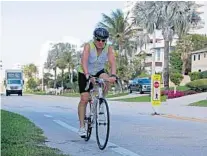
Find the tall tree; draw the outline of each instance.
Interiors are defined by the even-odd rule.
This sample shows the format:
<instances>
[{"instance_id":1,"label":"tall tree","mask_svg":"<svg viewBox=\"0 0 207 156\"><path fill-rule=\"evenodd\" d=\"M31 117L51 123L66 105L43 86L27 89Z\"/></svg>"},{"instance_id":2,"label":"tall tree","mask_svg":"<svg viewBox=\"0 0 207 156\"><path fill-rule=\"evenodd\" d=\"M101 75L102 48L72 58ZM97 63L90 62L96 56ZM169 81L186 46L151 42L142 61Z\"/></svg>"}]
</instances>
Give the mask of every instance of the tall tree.
<instances>
[{"instance_id":1,"label":"tall tree","mask_svg":"<svg viewBox=\"0 0 207 156\"><path fill-rule=\"evenodd\" d=\"M176 50L179 54L180 52L182 63L182 74L185 75L187 63L190 56L191 56L191 52L193 51L193 47L192 38L190 35L185 35L187 36L182 37L182 39L178 41L177 45L176 46Z\"/></svg>"},{"instance_id":2,"label":"tall tree","mask_svg":"<svg viewBox=\"0 0 207 156\"><path fill-rule=\"evenodd\" d=\"M51 44L51 48L48 52L47 60L45 64L45 68L51 70L55 71L54 72L54 88L56 88L57 71L57 61L60 57L64 50L65 50L64 43L54 43L56 44Z\"/></svg>"},{"instance_id":3,"label":"tall tree","mask_svg":"<svg viewBox=\"0 0 207 156\"><path fill-rule=\"evenodd\" d=\"M32 63L28 64L23 66L23 70L25 77L29 78L28 79L32 77L36 78L38 73L38 69L36 65Z\"/></svg>"},{"instance_id":4,"label":"tall tree","mask_svg":"<svg viewBox=\"0 0 207 156\"><path fill-rule=\"evenodd\" d=\"M61 70L61 75L62 85L60 86L65 87L63 86L64 82L64 71L66 67L66 63L63 57L62 57L56 60L57 67Z\"/></svg>"},{"instance_id":5,"label":"tall tree","mask_svg":"<svg viewBox=\"0 0 207 156\"><path fill-rule=\"evenodd\" d=\"M134 8L133 13L135 18L135 22L140 26L146 28L149 33L152 33L155 29L159 29L162 30L162 33L164 41L164 72L164 86L167 91L169 88L169 45L173 38L173 35L177 32L187 32L183 30L185 29L179 29L180 31L177 29L181 27L180 21L185 20L183 19L187 20L185 22L189 24L192 22L192 14L196 7L196 6L195 2L189 2L181 1L183 2L171 1L148 1L144 2L137 2ZM190 6L189 3L193 3ZM182 26L185 25L184 23Z\"/></svg>"},{"instance_id":6,"label":"tall tree","mask_svg":"<svg viewBox=\"0 0 207 156\"><path fill-rule=\"evenodd\" d=\"M128 39L132 37L133 33L135 33L136 29L133 28L133 23L129 23L129 12L124 18L124 14L120 9L116 9L118 10L112 11L111 16L105 15L107 14L102 14L102 23L101 21L98 25L105 28L109 31L110 36L110 40L116 48L117 46L119 51L118 55L119 55L118 59L119 65L118 63L119 67L121 63L121 54L123 51L125 42L129 40ZM122 54L125 55L126 57L126 54Z\"/></svg>"}]
</instances>

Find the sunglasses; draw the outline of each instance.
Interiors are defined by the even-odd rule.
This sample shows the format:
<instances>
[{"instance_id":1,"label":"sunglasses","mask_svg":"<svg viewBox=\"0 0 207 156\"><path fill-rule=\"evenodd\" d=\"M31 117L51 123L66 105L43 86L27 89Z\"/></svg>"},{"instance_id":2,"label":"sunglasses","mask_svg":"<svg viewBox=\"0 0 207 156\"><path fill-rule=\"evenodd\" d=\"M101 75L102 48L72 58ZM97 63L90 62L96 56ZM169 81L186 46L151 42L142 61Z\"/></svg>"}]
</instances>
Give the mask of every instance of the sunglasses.
<instances>
[{"instance_id":1,"label":"sunglasses","mask_svg":"<svg viewBox=\"0 0 207 156\"><path fill-rule=\"evenodd\" d=\"M96 38L96 41L101 42L99 41L106 42L106 40L102 40L98 38Z\"/></svg>"}]
</instances>

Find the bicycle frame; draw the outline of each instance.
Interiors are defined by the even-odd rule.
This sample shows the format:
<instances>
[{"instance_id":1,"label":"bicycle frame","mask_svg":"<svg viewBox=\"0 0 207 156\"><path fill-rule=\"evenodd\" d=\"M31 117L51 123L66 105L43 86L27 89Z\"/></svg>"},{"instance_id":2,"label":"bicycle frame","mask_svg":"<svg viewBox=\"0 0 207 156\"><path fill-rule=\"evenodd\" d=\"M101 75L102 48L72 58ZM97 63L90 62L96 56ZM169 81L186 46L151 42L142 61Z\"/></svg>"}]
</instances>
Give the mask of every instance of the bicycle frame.
<instances>
[{"instance_id":1,"label":"bicycle frame","mask_svg":"<svg viewBox=\"0 0 207 156\"><path fill-rule=\"evenodd\" d=\"M86 123L88 127L87 130L87 136L85 137L85 141L88 141L90 138L92 131L92 129L95 122L96 124L96 137L97 143L99 147L101 150L105 149L106 146L108 141L110 128L110 114L108 104L103 94L103 89L105 86L106 85L105 82L110 82L106 80L101 78L95 78L95 84L93 84L93 88L89 90L91 91L89 92L90 96L90 101L89 99L90 110L89 114L86 117ZM103 144L100 143L100 138L98 133L99 129L98 131L100 125L106 125L107 127L105 140ZM106 122L102 123L100 121L96 121L99 120L100 115L105 115L105 113L106 112L106 116L107 118ZM100 106L102 106L105 105L106 110L107 111L101 112L97 108L101 109L100 108ZM85 90L88 90L91 82L90 79L87 83Z\"/></svg>"},{"instance_id":2,"label":"bicycle frame","mask_svg":"<svg viewBox=\"0 0 207 156\"><path fill-rule=\"evenodd\" d=\"M96 119L96 110L98 102L98 101L100 98L104 98L103 94L103 90L102 87L106 85L105 82L109 82L108 81L101 78L95 78L95 86L93 86L93 87L90 91L90 96L91 100L89 102L91 106L90 114L89 114L92 118L93 116L92 122L91 120L92 124L94 124L94 122ZM86 90L88 86L88 89L91 82L90 79L86 88ZM96 93L96 92L98 92L97 96Z\"/></svg>"}]
</instances>

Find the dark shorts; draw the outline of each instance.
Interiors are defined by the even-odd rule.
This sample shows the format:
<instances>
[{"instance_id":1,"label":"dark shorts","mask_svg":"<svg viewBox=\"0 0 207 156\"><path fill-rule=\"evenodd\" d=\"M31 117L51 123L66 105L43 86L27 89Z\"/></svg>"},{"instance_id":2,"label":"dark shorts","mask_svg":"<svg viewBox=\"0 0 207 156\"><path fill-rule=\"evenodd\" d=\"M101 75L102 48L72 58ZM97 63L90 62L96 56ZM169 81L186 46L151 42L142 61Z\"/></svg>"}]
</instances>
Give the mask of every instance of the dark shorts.
<instances>
[{"instance_id":1,"label":"dark shorts","mask_svg":"<svg viewBox=\"0 0 207 156\"><path fill-rule=\"evenodd\" d=\"M78 72L78 78L79 92L81 93L85 92L89 92L91 88L92 90L93 86L91 83L89 89L87 90L85 90L86 85L87 81L85 75L82 73ZM98 74L94 75L92 76L94 77L99 77L102 73L106 73L104 69L103 69L100 71L96 73Z\"/></svg>"}]
</instances>

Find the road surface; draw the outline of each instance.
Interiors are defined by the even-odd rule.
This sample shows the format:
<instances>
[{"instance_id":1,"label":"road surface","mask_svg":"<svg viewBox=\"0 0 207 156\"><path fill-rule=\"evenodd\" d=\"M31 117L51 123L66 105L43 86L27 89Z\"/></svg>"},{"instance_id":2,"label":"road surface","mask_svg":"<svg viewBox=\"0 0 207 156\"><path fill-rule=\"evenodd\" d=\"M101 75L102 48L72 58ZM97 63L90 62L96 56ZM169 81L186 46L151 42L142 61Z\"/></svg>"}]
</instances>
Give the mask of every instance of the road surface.
<instances>
[{"instance_id":1,"label":"road surface","mask_svg":"<svg viewBox=\"0 0 207 156\"><path fill-rule=\"evenodd\" d=\"M74 98L54 96L24 95L26 96L2 96L2 109L3 109L19 113L27 117L43 130L48 139L46 144L49 146L58 148L64 152L76 156L144 156L207 156L207 123L203 122L199 122L189 121L167 118L160 116L155 116L145 113L136 113L135 109L139 109L139 103L133 103L138 106L131 107L125 103L110 101L111 123L111 127L109 143L104 151L99 150L95 138L95 128L90 142L86 142L78 136L77 132L79 124L77 113L77 108L78 98Z\"/></svg>"}]
</instances>

